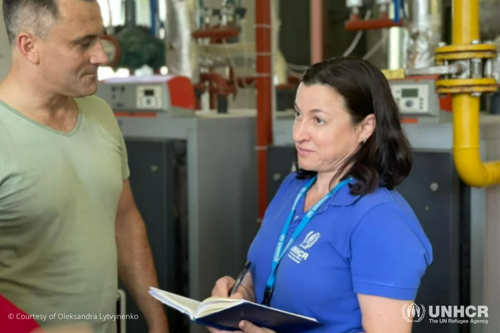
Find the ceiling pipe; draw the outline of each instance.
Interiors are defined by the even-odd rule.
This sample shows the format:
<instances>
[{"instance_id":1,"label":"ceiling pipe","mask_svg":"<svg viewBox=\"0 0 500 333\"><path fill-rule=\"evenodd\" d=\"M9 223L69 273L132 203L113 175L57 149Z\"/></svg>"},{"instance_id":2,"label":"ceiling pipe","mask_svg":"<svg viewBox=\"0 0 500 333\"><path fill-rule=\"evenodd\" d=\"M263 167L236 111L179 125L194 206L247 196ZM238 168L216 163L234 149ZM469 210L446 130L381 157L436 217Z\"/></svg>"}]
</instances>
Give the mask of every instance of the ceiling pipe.
<instances>
[{"instance_id":1,"label":"ceiling pipe","mask_svg":"<svg viewBox=\"0 0 500 333\"><path fill-rule=\"evenodd\" d=\"M255 24L256 44L256 71L257 105L257 144L258 182L258 223L262 222L267 206L267 152L268 146L272 144L273 139L272 122L273 89L272 72L272 41L271 0L255 0L255 10L256 20Z\"/></svg>"},{"instance_id":2,"label":"ceiling pipe","mask_svg":"<svg viewBox=\"0 0 500 333\"><path fill-rule=\"evenodd\" d=\"M310 0L310 30L311 64L315 64L324 60L324 17L325 13L324 8L324 0Z\"/></svg>"}]
</instances>

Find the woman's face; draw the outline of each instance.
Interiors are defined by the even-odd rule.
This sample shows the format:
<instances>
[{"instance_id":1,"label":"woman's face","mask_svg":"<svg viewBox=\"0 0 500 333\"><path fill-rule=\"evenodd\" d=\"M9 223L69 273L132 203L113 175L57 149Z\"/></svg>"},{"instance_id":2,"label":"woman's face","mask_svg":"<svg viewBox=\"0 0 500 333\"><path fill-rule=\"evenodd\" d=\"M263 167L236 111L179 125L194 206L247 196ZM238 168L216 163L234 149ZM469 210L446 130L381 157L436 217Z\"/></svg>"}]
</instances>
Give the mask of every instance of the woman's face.
<instances>
[{"instance_id":1,"label":"woman's face","mask_svg":"<svg viewBox=\"0 0 500 333\"><path fill-rule=\"evenodd\" d=\"M345 106L343 97L332 88L318 84L308 86L301 84L298 89L295 102L296 112L296 117L293 128L293 136L298 154L299 167L306 170L321 172L334 172L359 148L360 144L372 134L375 124L375 119L373 115L367 116L359 125L353 125L351 118Z\"/></svg>"}]
</instances>

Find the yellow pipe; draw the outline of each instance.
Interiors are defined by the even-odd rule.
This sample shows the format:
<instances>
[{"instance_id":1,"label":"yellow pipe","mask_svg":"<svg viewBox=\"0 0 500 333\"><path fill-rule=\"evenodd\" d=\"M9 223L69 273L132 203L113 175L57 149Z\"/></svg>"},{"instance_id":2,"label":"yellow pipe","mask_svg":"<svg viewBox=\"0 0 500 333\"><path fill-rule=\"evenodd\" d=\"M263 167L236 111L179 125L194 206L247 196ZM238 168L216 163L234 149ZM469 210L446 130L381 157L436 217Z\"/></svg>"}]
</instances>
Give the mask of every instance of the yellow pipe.
<instances>
[{"instance_id":1,"label":"yellow pipe","mask_svg":"<svg viewBox=\"0 0 500 333\"><path fill-rule=\"evenodd\" d=\"M498 183L500 183L500 162L491 162L483 163L480 156L479 137L479 98L464 94L457 94L453 99L453 112L454 134L453 150L455 165L459 176L466 184L476 187L482 187Z\"/></svg>"},{"instance_id":2,"label":"yellow pipe","mask_svg":"<svg viewBox=\"0 0 500 333\"><path fill-rule=\"evenodd\" d=\"M453 24L452 37L452 42L454 45L467 44L471 44L473 40L479 40L479 0L453 0L452 15Z\"/></svg>"},{"instance_id":3,"label":"yellow pipe","mask_svg":"<svg viewBox=\"0 0 500 333\"><path fill-rule=\"evenodd\" d=\"M453 112L453 150L455 166L460 177L468 186L483 187L500 183L500 162L491 162L483 163L481 159L479 145L479 110L480 108L479 97L475 97L468 94L452 94ZM473 40L479 40L479 0L453 0L453 45L471 44Z\"/></svg>"}]
</instances>

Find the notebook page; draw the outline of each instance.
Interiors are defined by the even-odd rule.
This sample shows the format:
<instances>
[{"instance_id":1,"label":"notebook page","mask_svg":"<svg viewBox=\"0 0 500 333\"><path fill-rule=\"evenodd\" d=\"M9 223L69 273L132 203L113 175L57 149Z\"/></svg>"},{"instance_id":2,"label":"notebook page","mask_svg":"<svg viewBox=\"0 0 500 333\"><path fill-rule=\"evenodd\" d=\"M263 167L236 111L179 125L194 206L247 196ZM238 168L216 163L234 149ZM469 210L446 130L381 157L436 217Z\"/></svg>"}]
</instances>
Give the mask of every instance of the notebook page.
<instances>
[{"instance_id":1,"label":"notebook page","mask_svg":"<svg viewBox=\"0 0 500 333\"><path fill-rule=\"evenodd\" d=\"M195 315L196 318L201 318L220 311L226 309L242 304L247 301L240 299L222 298L216 297L212 297L203 301Z\"/></svg>"},{"instance_id":2,"label":"notebook page","mask_svg":"<svg viewBox=\"0 0 500 333\"><path fill-rule=\"evenodd\" d=\"M150 294L157 299L163 303L174 308L183 313L188 313L192 319L196 311L201 303L195 300L190 299L182 296L170 293L151 287L150 290Z\"/></svg>"}]
</instances>

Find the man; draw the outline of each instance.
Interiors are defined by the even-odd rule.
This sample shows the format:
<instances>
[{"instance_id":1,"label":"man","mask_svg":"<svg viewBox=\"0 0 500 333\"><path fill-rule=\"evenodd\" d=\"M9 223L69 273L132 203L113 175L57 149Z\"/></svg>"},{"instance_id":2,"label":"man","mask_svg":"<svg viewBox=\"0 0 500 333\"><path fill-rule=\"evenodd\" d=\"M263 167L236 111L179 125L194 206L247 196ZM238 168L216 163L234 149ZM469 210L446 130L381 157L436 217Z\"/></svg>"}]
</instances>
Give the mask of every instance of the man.
<instances>
[{"instance_id":1,"label":"man","mask_svg":"<svg viewBox=\"0 0 500 333\"><path fill-rule=\"evenodd\" d=\"M157 286L157 279L143 221L134 203L128 179L129 172L125 145L114 115L106 103L93 96L97 88L97 69L107 61L101 42L104 31L99 5L95 0L4 0L3 7L5 24L12 49L12 65L7 76L0 84L0 294L27 313L44 317L39 322L42 328L87 322L96 333L114 333L118 322L104 318L115 315L118 274L145 315L151 333L168 333L168 324L162 305L148 294L149 286Z\"/></svg>"}]
</instances>

